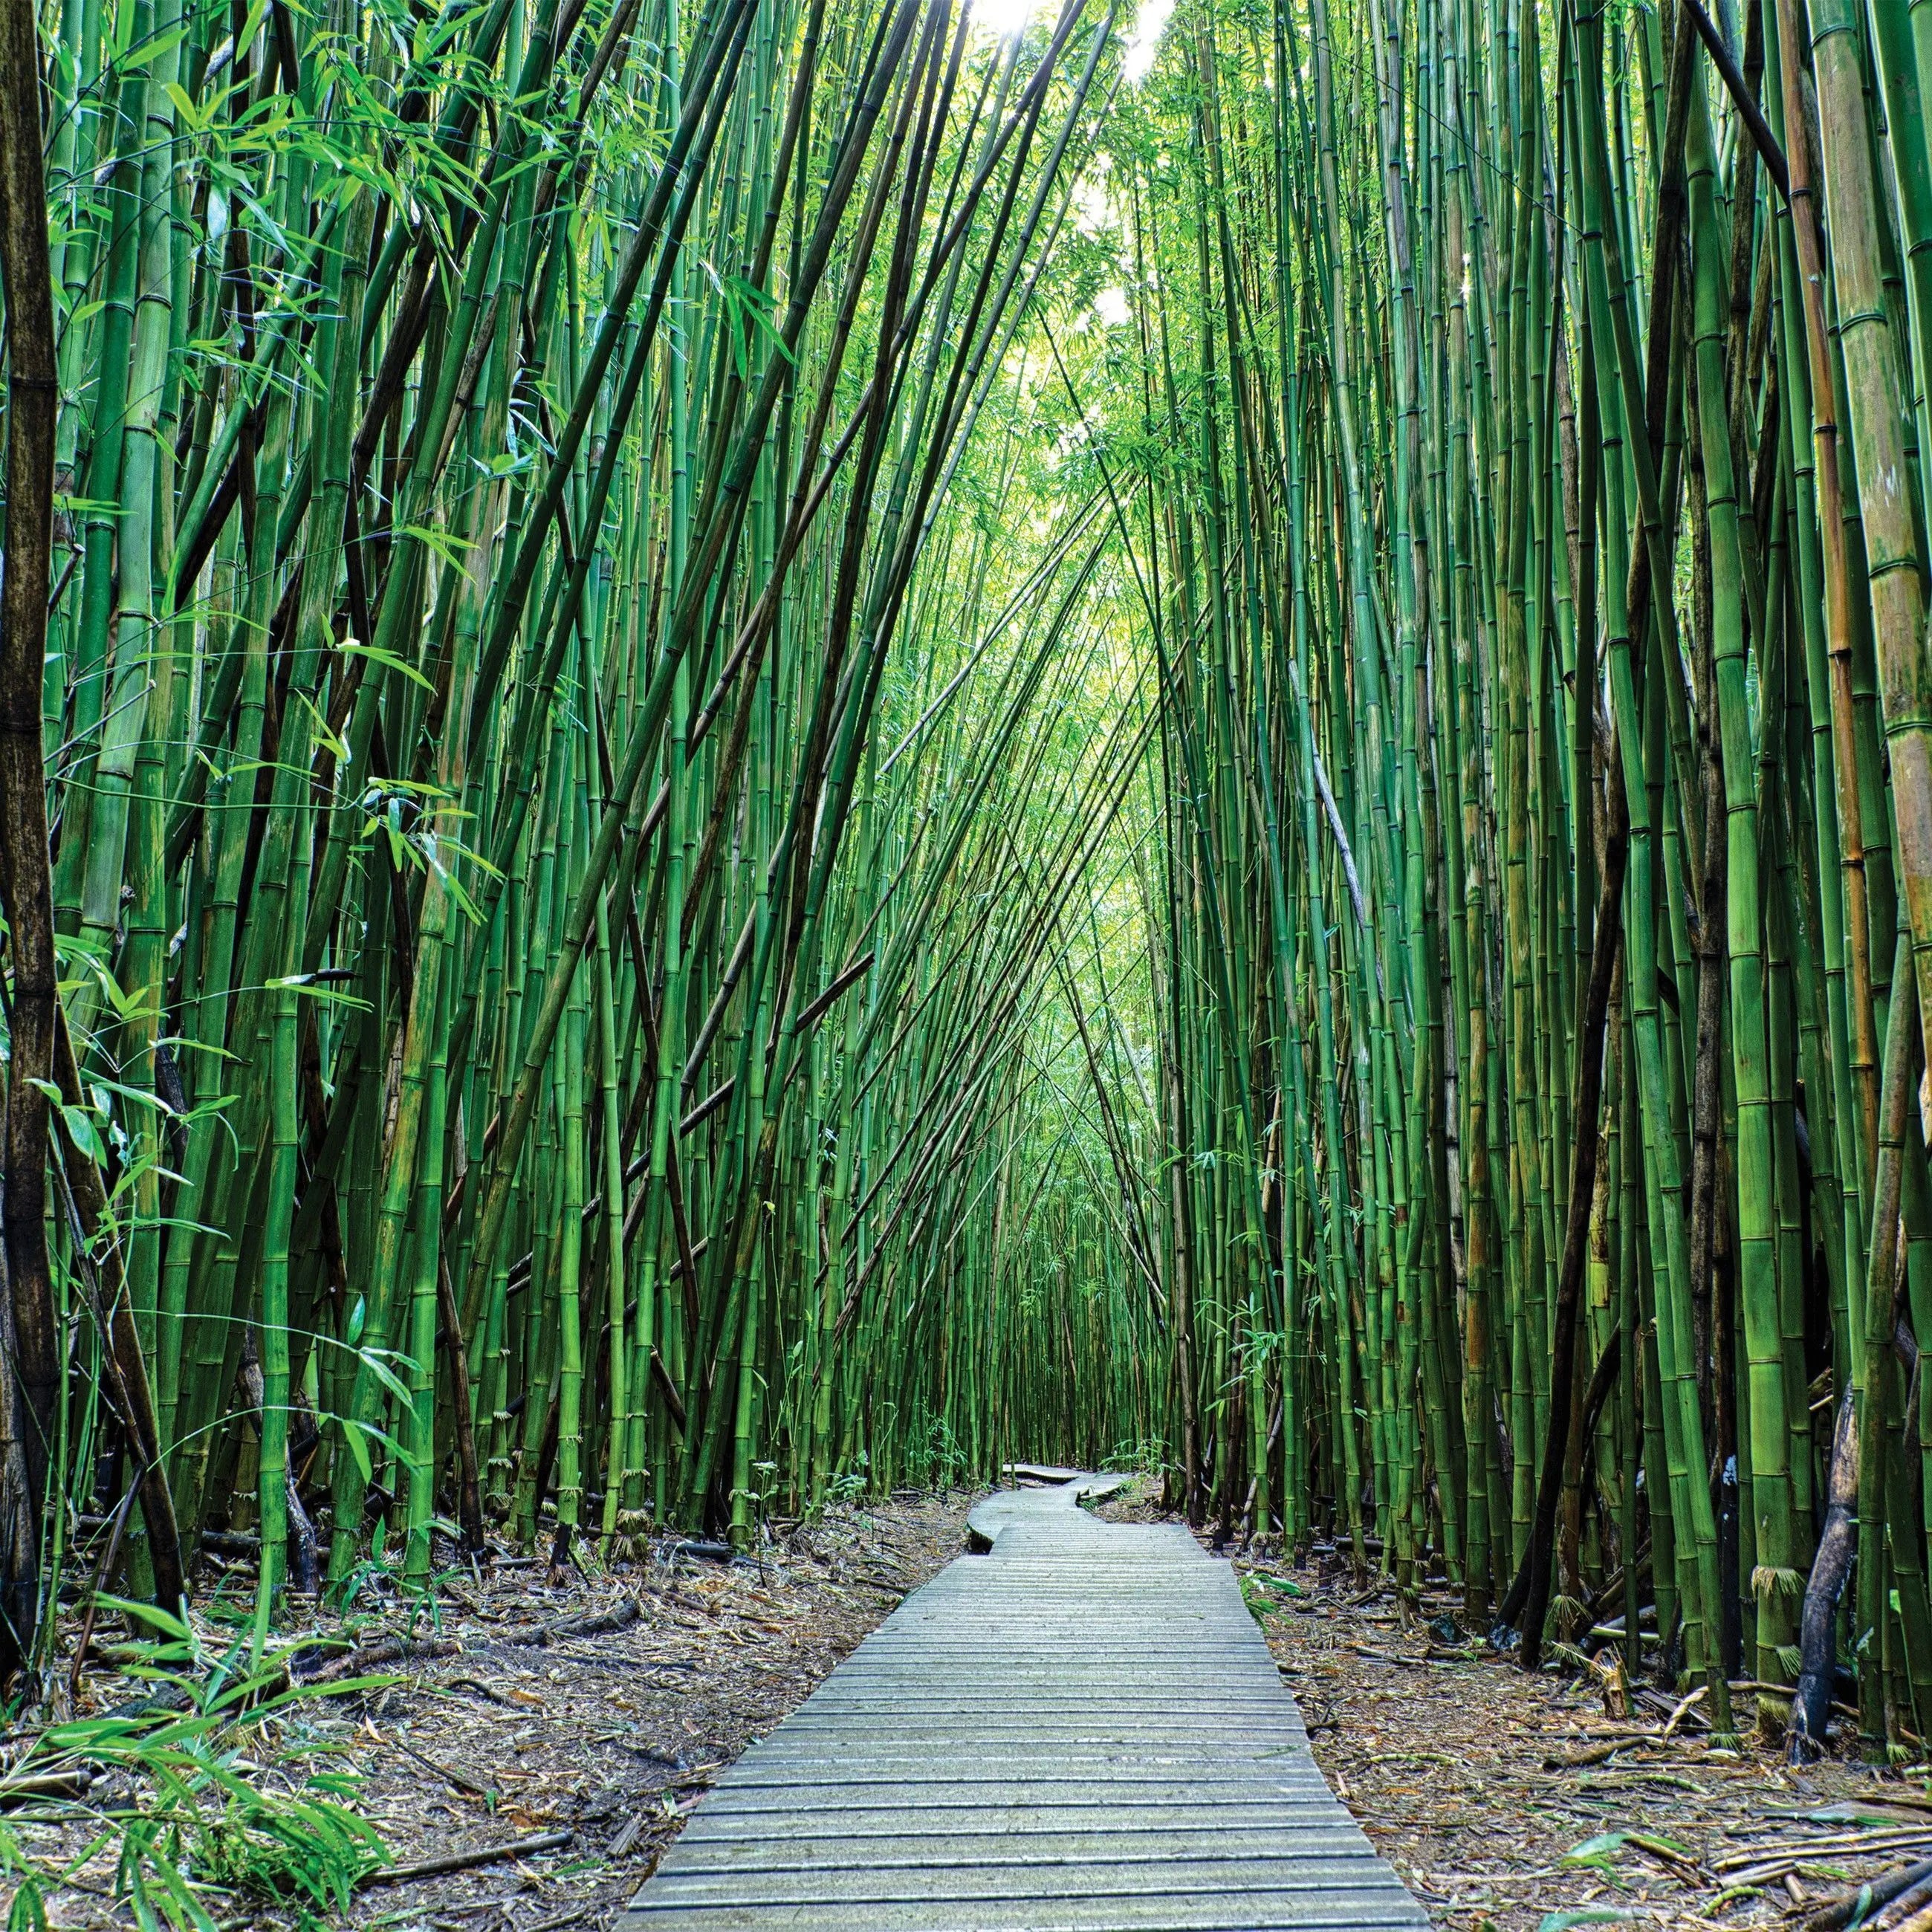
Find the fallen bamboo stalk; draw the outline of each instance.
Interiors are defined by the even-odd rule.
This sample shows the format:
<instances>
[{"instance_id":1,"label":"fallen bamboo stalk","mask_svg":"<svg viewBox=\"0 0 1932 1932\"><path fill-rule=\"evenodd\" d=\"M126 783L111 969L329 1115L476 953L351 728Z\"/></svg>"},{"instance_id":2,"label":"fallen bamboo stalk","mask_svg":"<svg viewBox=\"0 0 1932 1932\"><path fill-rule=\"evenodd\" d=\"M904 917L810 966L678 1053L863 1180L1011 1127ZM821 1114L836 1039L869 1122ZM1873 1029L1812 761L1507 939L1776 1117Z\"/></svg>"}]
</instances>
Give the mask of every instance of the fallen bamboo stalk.
<instances>
[{"instance_id":1,"label":"fallen bamboo stalk","mask_svg":"<svg viewBox=\"0 0 1932 1932\"><path fill-rule=\"evenodd\" d=\"M1932 1858L1904 1866L1842 1893L1805 1921L1802 1932L1835 1932L1855 1919L1862 1922L1876 1910L1932 1880Z\"/></svg>"},{"instance_id":2,"label":"fallen bamboo stalk","mask_svg":"<svg viewBox=\"0 0 1932 1932\"><path fill-rule=\"evenodd\" d=\"M508 1634L494 1640L504 1644L522 1646L544 1644L554 1640L604 1634L625 1628L639 1620L642 1605L632 1596L607 1612L578 1615L555 1620L532 1629Z\"/></svg>"},{"instance_id":3,"label":"fallen bamboo stalk","mask_svg":"<svg viewBox=\"0 0 1932 1932\"><path fill-rule=\"evenodd\" d=\"M442 1855L404 1864L382 1867L368 1874L362 1882L366 1886L403 1882L479 1868L511 1858L519 1858L568 1846L575 1834L569 1829L536 1833L496 1846Z\"/></svg>"},{"instance_id":4,"label":"fallen bamboo stalk","mask_svg":"<svg viewBox=\"0 0 1932 1932\"><path fill-rule=\"evenodd\" d=\"M0 1781L0 1810L37 1798L85 1797L91 1787L92 1774L82 1768L32 1774Z\"/></svg>"}]
</instances>

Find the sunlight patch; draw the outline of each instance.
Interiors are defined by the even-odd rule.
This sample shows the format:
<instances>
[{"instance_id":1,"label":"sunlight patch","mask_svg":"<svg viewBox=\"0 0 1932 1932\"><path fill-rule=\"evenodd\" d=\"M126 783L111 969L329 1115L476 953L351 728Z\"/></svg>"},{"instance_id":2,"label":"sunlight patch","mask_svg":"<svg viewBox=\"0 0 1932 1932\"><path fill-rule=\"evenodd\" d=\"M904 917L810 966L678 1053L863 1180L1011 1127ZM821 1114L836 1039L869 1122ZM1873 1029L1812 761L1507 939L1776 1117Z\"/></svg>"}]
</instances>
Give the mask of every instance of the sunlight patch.
<instances>
[{"instance_id":1,"label":"sunlight patch","mask_svg":"<svg viewBox=\"0 0 1932 1932\"><path fill-rule=\"evenodd\" d=\"M1122 67L1123 76L1130 83L1138 83L1152 70L1161 37L1173 9L1174 0L1142 0L1136 23L1125 44Z\"/></svg>"},{"instance_id":2,"label":"sunlight patch","mask_svg":"<svg viewBox=\"0 0 1932 1932\"><path fill-rule=\"evenodd\" d=\"M1036 0L975 0L972 16L973 25L980 32L1003 40L1018 35L1024 31L1034 12Z\"/></svg>"},{"instance_id":3,"label":"sunlight patch","mask_svg":"<svg viewBox=\"0 0 1932 1932\"><path fill-rule=\"evenodd\" d=\"M1097 235L1112 222L1112 210L1105 181L1098 168L1082 177L1073 193L1077 224L1081 232L1090 236Z\"/></svg>"}]
</instances>

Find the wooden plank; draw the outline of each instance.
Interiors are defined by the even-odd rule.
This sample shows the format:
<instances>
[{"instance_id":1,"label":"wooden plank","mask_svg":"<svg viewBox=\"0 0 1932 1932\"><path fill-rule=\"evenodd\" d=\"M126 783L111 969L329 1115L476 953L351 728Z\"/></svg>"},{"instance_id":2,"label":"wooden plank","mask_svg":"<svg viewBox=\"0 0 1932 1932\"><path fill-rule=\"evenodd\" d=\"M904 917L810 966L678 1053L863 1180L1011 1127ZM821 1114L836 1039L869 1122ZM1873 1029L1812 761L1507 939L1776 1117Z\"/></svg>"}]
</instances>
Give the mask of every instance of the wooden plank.
<instances>
[{"instance_id":1,"label":"wooden plank","mask_svg":"<svg viewBox=\"0 0 1932 1932\"><path fill-rule=\"evenodd\" d=\"M1069 1471L1061 1482L989 1497L973 1514L976 1540L988 1553L963 1557L904 1601L805 1704L723 1775L622 1918L620 1932L1422 1932L1427 1919L1319 1777L1298 1712L1244 1604L1232 1571L1177 1526L1106 1525L1077 1506L1100 1480Z\"/></svg>"}]
</instances>

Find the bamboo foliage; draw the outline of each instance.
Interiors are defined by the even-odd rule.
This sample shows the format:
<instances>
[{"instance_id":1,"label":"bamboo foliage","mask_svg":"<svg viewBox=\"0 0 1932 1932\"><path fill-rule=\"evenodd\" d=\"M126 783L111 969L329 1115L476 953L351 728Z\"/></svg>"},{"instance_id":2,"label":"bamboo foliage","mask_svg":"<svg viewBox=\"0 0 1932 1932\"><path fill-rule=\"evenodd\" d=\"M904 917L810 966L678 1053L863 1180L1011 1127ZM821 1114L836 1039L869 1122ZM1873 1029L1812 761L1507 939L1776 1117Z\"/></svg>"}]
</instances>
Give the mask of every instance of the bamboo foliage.
<instances>
[{"instance_id":1,"label":"bamboo foliage","mask_svg":"<svg viewBox=\"0 0 1932 1932\"><path fill-rule=\"evenodd\" d=\"M1730 9L1306 0L1262 22L1197 4L1112 126L1112 202L1132 290L1136 382L1095 388L1118 458L1144 646L1158 658L1167 802L1158 921L1171 1282L1190 1283L1166 1409L1176 1503L1222 1530L1333 1538L1406 1588L1446 1574L1478 1622L1516 1625L1524 1658L1620 1614L1630 1664L1706 1682L1720 1730L1737 1677L1761 1684L1760 1720L1820 1736L1835 1646L1855 1662L1868 1750L1923 1735L1932 1641L1909 1382L1924 1302L1916 1246L1927 1138L1899 1112L1924 1059L1905 971L1922 976L1924 552L1922 64L1902 12L1782 0ZM1846 1526L1822 1540L1826 1497L1856 1486L1856 1591ZM1856 1390L1856 1441L1828 1431L1837 1389Z\"/></svg>"},{"instance_id":2,"label":"bamboo foliage","mask_svg":"<svg viewBox=\"0 0 1932 1932\"><path fill-rule=\"evenodd\" d=\"M842 1490L996 1473L1010 1456L1161 1460L1176 1507L1220 1533L1333 1540L1407 1592L1444 1575L1478 1627L1514 1626L1526 1664L1618 1615L1628 1664L1704 1683L1720 1730L1748 1678L1762 1723L1816 1741L1842 1652L1875 1756L1932 1722L1921 1324L1932 1322L1923 1076L1932 1013L1932 772L1922 427L1932 358L1927 41L1904 10L1848 1L1294 0L1261 15L1204 0L1123 15L1083 0L983 26L950 0L484 0L434 10L144 0L10 1L47 110L38 172L4 149L9 540L0 687L0 884L8 920L8 1394L0 1411L0 1555L15 1663L46 1657L52 1592L80 1541L170 1604L210 1529L258 1538L257 1642L290 1591L415 1586L495 1534L590 1563L670 1522L746 1539Z\"/></svg>"},{"instance_id":3,"label":"bamboo foliage","mask_svg":"<svg viewBox=\"0 0 1932 1932\"><path fill-rule=\"evenodd\" d=\"M30 794L9 781L8 853L46 855L55 1033L37 1035L31 867L7 874L13 991L8 1171L38 1166L34 1110L53 1102L55 1203L9 1186L10 1376L5 1563L11 1662L46 1657L62 1564L104 1515L129 1586L173 1603L206 1530L259 1538L258 1645L290 1589L350 1594L383 1574L412 1586L495 1532L594 1563L663 1522L750 1534L836 1486L986 1470L1094 1373L1069 1450L1152 1432L1148 1294L1078 1187L1025 1198L1016 1153L1057 1108L1135 1176L1149 1148L1095 1135L1047 1022L1054 920L1099 946L1090 880L1146 747L1144 718L1115 728L1074 785L1011 761L1054 731L1096 652L1090 507L1032 560L1000 551L981 447L1020 434L1045 262L1118 68L1114 16L1075 0L1022 34L988 34L943 0L827 9L821 0L492 0L427 12L351 0L313 11L80 0L38 21L57 408L36 417L31 290L9 280L9 598L24 584L47 610ZM46 581L15 566L40 462L53 478ZM1077 1337L1022 1256L1052 1252L1082 1293ZM1111 1012L1082 1037L1118 1070L1122 1022ZM1146 1201L1124 1195L1144 1276ZM7 663L42 656L10 617Z\"/></svg>"}]
</instances>

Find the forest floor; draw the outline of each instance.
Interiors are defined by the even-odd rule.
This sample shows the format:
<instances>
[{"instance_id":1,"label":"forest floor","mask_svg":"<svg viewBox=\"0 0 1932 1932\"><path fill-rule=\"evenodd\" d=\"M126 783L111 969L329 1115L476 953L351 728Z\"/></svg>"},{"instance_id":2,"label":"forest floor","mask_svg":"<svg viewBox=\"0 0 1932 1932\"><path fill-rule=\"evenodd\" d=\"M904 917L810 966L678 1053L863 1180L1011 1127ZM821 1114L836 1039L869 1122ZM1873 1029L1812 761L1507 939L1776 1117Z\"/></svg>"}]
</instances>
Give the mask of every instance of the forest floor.
<instances>
[{"instance_id":1,"label":"forest floor","mask_svg":"<svg viewBox=\"0 0 1932 1932\"><path fill-rule=\"evenodd\" d=\"M1794 1928L1850 1886L1932 1855L1932 1802L1926 1766L1879 1777L1862 1765L1832 1758L1799 1768L1748 1731L1738 1751L1714 1749L1696 1703L1670 1723L1681 1700L1640 1686L1622 1718L1612 1718L1598 1676L1550 1666L1533 1676L1443 1619L1458 1600L1446 1592L1402 1624L1391 1590L1358 1591L1341 1560L1299 1566L1235 1554L1235 1564L1287 1684L1298 1697L1320 1768L1370 1837L1440 1926L1458 1932L1558 1932L1592 1923L1756 1927L1788 1920ZM1156 1489L1143 1480L1099 1512L1120 1520L1160 1520ZM1743 1697L1737 1715L1748 1725L1751 1700Z\"/></svg>"},{"instance_id":2,"label":"forest floor","mask_svg":"<svg viewBox=\"0 0 1932 1932\"><path fill-rule=\"evenodd\" d=\"M718 1772L792 1708L910 1592L961 1553L970 1495L963 1492L832 1508L736 1562L715 1561L666 1540L641 1560L554 1587L543 1568L502 1567L441 1580L432 1622L401 1613L363 1619L353 1654L330 1667L369 1687L323 1695L320 1685L223 1740L248 1788L284 1801L282 1845L259 1818L245 1835L207 1822L184 1835L198 1874L241 1882L200 1900L219 1932L284 1932L320 1925L412 1932L554 1932L610 1924ZM158 1810L151 1750L141 1764L97 1778L84 1803L0 1809L0 1826L44 1871L68 1865L66 1879L43 1888L50 1924L67 1932L130 1924L115 1876L124 1832L102 1835L102 1818L137 1804L151 1817ZM329 1844L292 1806L319 1798L343 1800L381 1839L382 1868L360 1881L346 1909L269 1896L288 1888L293 1864L366 1864L371 1852ZM74 1717L85 1724L141 1701L123 1667L84 1672ZM212 1616L196 1634L214 1654L232 1640L217 1588L202 1593ZM166 1884L151 1863L145 1882L158 1898ZM178 1850L164 1842L158 1862L179 1868ZM0 1875L0 1924L14 1881ZM238 1608L253 1568L236 1572Z\"/></svg>"},{"instance_id":3,"label":"forest floor","mask_svg":"<svg viewBox=\"0 0 1932 1932\"><path fill-rule=\"evenodd\" d=\"M904 1494L880 1504L838 1508L768 1542L758 1557L724 1563L667 1540L634 1562L557 1586L541 1568L509 1567L440 1579L430 1618L392 1602L352 1627L356 1646L264 1720L211 1731L238 1789L275 1802L214 1820L205 1799L178 1840L158 1832L146 1882L157 1894L184 1862L230 1888L200 1895L217 1932L292 1932L323 1924L368 1932L553 1932L609 1927L718 1772L802 1700L902 1598L960 1553L970 1496ZM1846 1887L1932 1854L1928 1767L1884 1775L1838 1759L1797 1769L1751 1736L1736 1753L1714 1748L1699 1708L1642 1688L1614 1718L1596 1676L1550 1668L1532 1677L1444 1621L1449 1596L1400 1620L1392 1592L1357 1590L1340 1560L1300 1565L1235 1554L1236 1566L1332 1785L1439 1925L1456 1932L1561 1932L1592 1923L1796 1928ZM152 1740L73 1804L46 1798L0 1808L0 1834L58 1880L44 1887L50 1925L84 1932L130 1922L116 1868L127 1834L101 1828L116 1814L165 1820ZM360 1873L378 1854L308 1828L295 1805L339 1798L377 1834L381 1869L360 1879L345 1910L293 1895L291 1878ZM83 1726L137 1711L144 1694L104 1623L104 1662L82 1672L72 1716ZM238 1564L227 1587L203 1589L196 1638L205 1657L234 1642L250 1571ZM1117 1520L1158 1520L1158 1490L1141 1480L1098 1510ZM8 1778L46 1767L0 1738L0 1808ZM191 1708L175 1741L200 1749Z\"/></svg>"}]
</instances>

